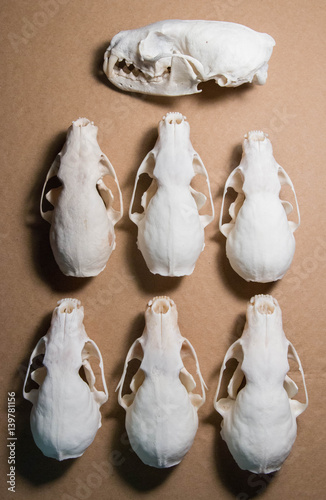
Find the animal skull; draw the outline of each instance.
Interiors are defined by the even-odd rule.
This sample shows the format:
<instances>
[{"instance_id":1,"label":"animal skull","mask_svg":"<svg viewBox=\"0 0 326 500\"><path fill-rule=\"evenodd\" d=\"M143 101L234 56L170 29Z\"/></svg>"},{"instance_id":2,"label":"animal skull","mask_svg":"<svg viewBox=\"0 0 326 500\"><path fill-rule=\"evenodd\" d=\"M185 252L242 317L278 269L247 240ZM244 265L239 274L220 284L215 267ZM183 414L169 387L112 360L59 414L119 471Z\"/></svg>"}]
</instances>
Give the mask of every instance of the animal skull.
<instances>
[{"instance_id":1,"label":"animal skull","mask_svg":"<svg viewBox=\"0 0 326 500\"><path fill-rule=\"evenodd\" d=\"M123 31L114 36L104 56L104 71L111 82L122 90L159 95L186 95L200 92L197 87L200 82L214 80L219 86L236 87L247 82L262 84L266 83L268 64L275 42L272 37L264 33L258 33L245 26L228 22L193 20L164 20L138 29Z\"/></svg>"},{"instance_id":2,"label":"animal skull","mask_svg":"<svg viewBox=\"0 0 326 500\"><path fill-rule=\"evenodd\" d=\"M102 356L95 342L88 337L83 324L84 310L79 300L74 299L62 299L54 310L50 328L46 335L40 339L31 355L23 389L23 396L33 404L30 420L31 428L35 442L45 456L61 460L81 456L94 439L97 431L101 424L100 406L108 400L108 394L104 374ZM94 385L96 380L89 361L92 356L98 357L104 391L98 391ZM31 373L33 359L44 353L43 366L38 368ZM39 387L26 392L26 386L30 374L33 381L37 383ZM78 372L82 366L88 383L84 382Z\"/></svg>"},{"instance_id":3,"label":"animal skull","mask_svg":"<svg viewBox=\"0 0 326 500\"><path fill-rule=\"evenodd\" d=\"M130 219L138 226L138 246L151 272L165 276L179 276L188 275L193 272L197 260L204 247L204 228L214 219L214 209L207 172L199 156L192 147L189 136L190 129L185 117L179 113L168 113L161 121L159 125L159 136L154 147L147 155L138 169L129 212ZM199 215L199 211L205 203L206 197L201 193L194 190L190 185L192 178L197 174L203 175L206 179L208 187L212 215ZM152 182L148 190L143 194L141 204L144 209L143 213L132 213L135 194L139 178L145 172L152 178Z\"/></svg>"},{"instance_id":4,"label":"animal skull","mask_svg":"<svg viewBox=\"0 0 326 500\"><path fill-rule=\"evenodd\" d=\"M96 276L104 269L111 253L115 247L114 225L119 221L123 214L122 197L117 177L109 160L102 152L97 142L97 127L86 118L78 118L68 130L66 142L62 150L57 156L50 169L46 178L42 194L40 208L42 217L51 224L50 241L56 262L65 275L79 277ZM113 177L119 191L120 205L120 211L113 210L113 194L103 181L105 174ZM44 212L42 207L45 191L48 181L56 176L63 186L50 190L44 197L55 207L50 211Z\"/></svg>"},{"instance_id":5,"label":"animal skull","mask_svg":"<svg viewBox=\"0 0 326 500\"><path fill-rule=\"evenodd\" d=\"M189 341L180 334L177 321L178 317L176 306L169 297L156 297L149 302L145 315L145 328L142 336L133 343L127 355L122 376L117 388L119 403L126 411L126 428L131 445L138 456L145 464L159 468L171 467L179 463L192 445L198 426L198 418L197 411L205 402L205 384L201 374L196 353ZM183 358L188 354L195 360L197 373L200 379L201 389L201 395L193 394L196 384L192 376L184 367ZM141 363L129 386L133 393L122 395L123 388L129 361L134 358L139 359Z\"/></svg>"},{"instance_id":6,"label":"animal skull","mask_svg":"<svg viewBox=\"0 0 326 500\"><path fill-rule=\"evenodd\" d=\"M226 244L226 253L232 267L239 275L247 281L264 282L271 282L282 278L291 265L295 249L295 240L293 234L300 224L300 215L295 191L291 180L286 172L276 161L273 156L272 146L267 134L260 131L251 131L245 137L243 145L243 155L240 164L230 175L226 182L223 197L219 224L220 230L227 239ZM294 194L299 222L288 221L287 216L294 209L289 202L280 200L279 195L281 186L286 184L290 186ZM237 192L237 199L230 205L229 212L232 219L229 223L222 224L224 204L226 193L230 186Z\"/></svg>"},{"instance_id":7,"label":"animal skull","mask_svg":"<svg viewBox=\"0 0 326 500\"><path fill-rule=\"evenodd\" d=\"M301 363L293 344L286 339L282 326L281 310L276 300L268 295L258 295L250 299L247 311L247 321L241 338L229 348L225 356L221 370L214 405L216 410L223 417L221 435L226 442L233 457L241 469L248 470L255 473L270 473L279 470L291 450L297 434L296 418L305 410L308 404L308 397ZM293 399L299 389L295 383L287 374L289 370L288 358L294 359L298 364L302 377L306 400L305 404ZM218 399L222 380L227 361L234 357L239 363L228 385L228 398ZM244 379L246 383L244 387L238 391Z\"/></svg>"}]
</instances>

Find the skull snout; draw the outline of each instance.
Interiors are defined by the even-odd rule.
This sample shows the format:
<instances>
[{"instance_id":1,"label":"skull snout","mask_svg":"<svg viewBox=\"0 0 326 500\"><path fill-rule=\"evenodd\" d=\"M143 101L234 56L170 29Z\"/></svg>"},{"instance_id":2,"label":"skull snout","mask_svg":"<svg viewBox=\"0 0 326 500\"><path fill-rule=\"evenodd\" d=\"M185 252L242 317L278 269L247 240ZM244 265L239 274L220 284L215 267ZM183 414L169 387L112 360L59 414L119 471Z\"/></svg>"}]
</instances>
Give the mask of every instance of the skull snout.
<instances>
[{"instance_id":1,"label":"skull snout","mask_svg":"<svg viewBox=\"0 0 326 500\"><path fill-rule=\"evenodd\" d=\"M165 117L164 115L163 120L166 124L171 125L178 125L184 122L185 121L185 117L180 113L177 112L173 113L168 113Z\"/></svg>"},{"instance_id":2,"label":"skull snout","mask_svg":"<svg viewBox=\"0 0 326 500\"><path fill-rule=\"evenodd\" d=\"M259 142L257 141L262 142L267 138L268 138L268 134L267 134L262 131L261 131L256 130L248 132L245 136L245 139L247 139L250 141Z\"/></svg>"},{"instance_id":3,"label":"skull snout","mask_svg":"<svg viewBox=\"0 0 326 500\"><path fill-rule=\"evenodd\" d=\"M256 151L266 154L266 151L272 153L272 147L267 133L258 130L254 130L248 132L244 137L243 147L244 151L248 154L252 153Z\"/></svg>"},{"instance_id":4,"label":"skull snout","mask_svg":"<svg viewBox=\"0 0 326 500\"><path fill-rule=\"evenodd\" d=\"M58 302L59 310L61 314L70 314L75 310L80 308L81 307L81 303L80 301L76 299L72 299L68 298L69 299L64 299Z\"/></svg>"},{"instance_id":5,"label":"skull snout","mask_svg":"<svg viewBox=\"0 0 326 500\"><path fill-rule=\"evenodd\" d=\"M250 304L254 306L257 312L263 315L269 315L273 314L276 308L276 305L275 300L272 296L268 295L257 295L253 297L252 297L250 301Z\"/></svg>"},{"instance_id":6,"label":"skull snout","mask_svg":"<svg viewBox=\"0 0 326 500\"><path fill-rule=\"evenodd\" d=\"M155 314L167 314L169 311L172 305L174 304L172 300L167 297L163 296L159 296L152 299L148 304L149 308L150 306L152 310Z\"/></svg>"}]
</instances>

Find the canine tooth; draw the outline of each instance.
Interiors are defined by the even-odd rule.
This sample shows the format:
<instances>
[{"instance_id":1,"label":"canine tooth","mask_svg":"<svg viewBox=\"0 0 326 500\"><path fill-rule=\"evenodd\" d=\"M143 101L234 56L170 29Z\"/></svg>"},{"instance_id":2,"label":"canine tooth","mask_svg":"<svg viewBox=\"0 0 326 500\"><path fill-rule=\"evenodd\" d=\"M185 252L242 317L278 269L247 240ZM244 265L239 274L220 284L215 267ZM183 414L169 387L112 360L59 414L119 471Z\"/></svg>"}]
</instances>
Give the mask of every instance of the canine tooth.
<instances>
[{"instance_id":1,"label":"canine tooth","mask_svg":"<svg viewBox=\"0 0 326 500\"><path fill-rule=\"evenodd\" d=\"M104 67L103 66L104 72L109 74L112 79L113 75L113 70L119 60L117 56L110 56L109 60L109 64L107 64L107 60L105 60Z\"/></svg>"}]
</instances>

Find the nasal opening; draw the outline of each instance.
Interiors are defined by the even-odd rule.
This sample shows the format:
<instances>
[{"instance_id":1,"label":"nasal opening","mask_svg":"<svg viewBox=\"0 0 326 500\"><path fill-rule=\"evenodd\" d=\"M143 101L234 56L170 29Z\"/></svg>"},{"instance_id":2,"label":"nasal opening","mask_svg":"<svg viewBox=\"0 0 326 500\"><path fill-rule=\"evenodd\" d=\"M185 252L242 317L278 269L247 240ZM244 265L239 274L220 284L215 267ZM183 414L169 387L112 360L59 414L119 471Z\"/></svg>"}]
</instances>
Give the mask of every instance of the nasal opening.
<instances>
[{"instance_id":1,"label":"nasal opening","mask_svg":"<svg viewBox=\"0 0 326 500\"><path fill-rule=\"evenodd\" d=\"M264 141L268 136L268 134L266 134L262 131L255 130L248 132L249 133L245 135L245 138L251 141Z\"/></svg>"},{"instance_id":2,"label":"nasal opening","mask_svg":"<svg viewBox=\"0 0 326 500\"><path fill-rule=\"evenodd\" d=\"M156 297L147 305L152 306L152 311L156 314L165 314L169 311L170 307L170 302L169 298L165 297Z\"/></svg>"},{"instance_id":3,"label":"nasal opening","mask_svg":"<svg viewBox=\"0 0 326 500\"><path fill-rule=\"evenodd\" d=\"M86 118L78 118L77 120L73 121L73 124L78 127L84 127L88 125L89 124L93 125L94 123L92 122Z\"/></svg>"},{"instance_id":4,"label":"nasal opening","mask_svg":"<svg viewBox=\"0 0 326 500\"><path fill-rule=\"evenodd\" d=\"M275 305L274 301L272 297L268 295L260 295L253 297L250 301L251 304L256 306L256 310L261 314L266 315L270 315L274 313L275 309Z\"/></svg>"},{"instance_id":5,"label":"nasal opening","mask_svg":"<svg viewBox=\"0 0 326 500\"><path fill-rule=\"evenodd\" d=\"M58 302L59 307L60 305L59 309L60 313L65 314L71 314L75 309L79 309L81 305L80 301L79 301L76 299L64 299Z\"/></svg>"},{"instance_id":6,"label":"nasal opening","mask_svg":"<svg viewBox=\"0 0 326 500\"><path fill-rule=\"evenodd\" d=\"M169 124L181 124L185 119L185 118L181 113L175 112L171 112L173 113L168 113L167 115L163 117L163 121L165 121Z\"/></svg>"},{"instance_id":7,"label":"nasal opening","mask_svg":"<svg viewBox=\"0 0 326 500\"><path fill-rule=\"evenodd\" d=\"M274 305L266 302L259 305L258 308L259 313L264 314L273 314L273 313L275 309Z\"/></svg>"}]
</instances>

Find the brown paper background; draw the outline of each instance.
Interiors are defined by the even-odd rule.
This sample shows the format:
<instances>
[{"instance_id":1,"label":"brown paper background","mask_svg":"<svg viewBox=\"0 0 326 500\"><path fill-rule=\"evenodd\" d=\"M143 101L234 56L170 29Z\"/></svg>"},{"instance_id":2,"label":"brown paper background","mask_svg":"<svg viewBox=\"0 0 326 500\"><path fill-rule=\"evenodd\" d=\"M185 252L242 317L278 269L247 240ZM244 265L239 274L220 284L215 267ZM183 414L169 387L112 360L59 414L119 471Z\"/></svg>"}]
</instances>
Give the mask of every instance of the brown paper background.
<instances>
[{"instance_id":1,"label":"brown paper background","mask_svg":"<svg viewBox=\"0 0 326 500\"><path fill-rule=\"evenodd\" d=\"M1 207L2 221L0 234L1 262L1 386L3 390L1 410L1 498L12 498L7 490L7 391L16 391L17 414L16 499L111 499L142 498L205 499L216 498L246 500L261 492L265 499L324 499L325 447L325 268L326 263L325 198L325 5L323 0L298 0L156 1L100 0L96 1L58 0L33 2L12 0L1 4ZM309 409L298 419L298 436L291 453L280 471L272 480L239 470L219 435L220 419L212 407L220 366L227 348L240 334L247 302L255 293L271 293L280 301L286 335L294 344L302 360L310 399ZM103 53L113 35L124 29L139 27L158 20L167 18L224 20L237 22L273 36L277 43L270 61L267 84L261 87L248 85L234 89L221 89L209 81L201 94L175 98L156 98L119 92L109 85L101 70ZM178 306L180 331L194 344L208 388L206 403L199 412L199 428L193 447L180 465L170 470L157 470L143 465L130 449L124 433L124 410L119 407L115 390L129 346L142 332L144 325L143 313L148 300L158 294L170 295ZM167 111L181 111L190 122L192 143L209 172L216 211L215 221L206 228L206 245L192 276L181 279L166 279L150 274L136 246L136 229L127 214L137 167L156 140L158 122ZM21 397L23 379L29 357L37 341L46 333L55 301L68 296L79 297L85 308L85 328L102 352L110 398L102 408L103 424L93 443L80 459L61 463L45 458L33 443L29 427L30 404ZM99 126L99 144L114 165L122 187L126 215L116 227L117 246L104 271L94 279L78 280L63 276L55 264L48 241L49 225L40 219L38 207L41 188L50 165L63 144L67 127L80 116L86 116ZM297 246L292 267L282 281L269 285L247 284L232 271L225 257L225 239L219 234L218 225L222 189L229 173L239 162L243 135L251 129L262 129L270 134L276 160L287 170L295 186L303 223L295 234ZM104 466L102 475L95 469Z\"/></svg>"}]
</instances>

